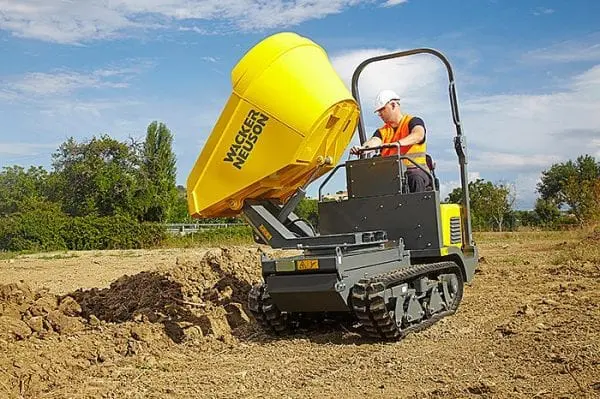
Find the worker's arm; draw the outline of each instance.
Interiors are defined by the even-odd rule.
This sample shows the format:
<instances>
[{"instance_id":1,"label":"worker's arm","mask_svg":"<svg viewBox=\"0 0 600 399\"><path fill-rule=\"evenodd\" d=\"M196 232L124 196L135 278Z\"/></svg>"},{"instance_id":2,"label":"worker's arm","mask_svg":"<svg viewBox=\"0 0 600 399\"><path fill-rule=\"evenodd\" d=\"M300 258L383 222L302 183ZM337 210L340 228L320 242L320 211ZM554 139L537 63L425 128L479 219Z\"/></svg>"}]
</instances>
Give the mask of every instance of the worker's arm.
<instances>
[{"instance_id":1,"label":"worker's arm","mask_svg":"<svg viewBox=\"0 0 600 399\"><path fill-rule=\"evenodd\" d=\"M425 130L423 126L419 125L413 127L409 135L398 141L401 146L407 146L422 143L424 139L425 135Z\"/></svg>"},{"instance_id":2,"label":"worker's arm","mask_svg":"<svg viewBox=\"0 0 600 399\"><path fill-rule=\"evenodd\" d=\"M376 136L374 136L369 139L361 146L355 146L350 149L350 153L356 155L363 149L377 147L382 145L383 143L382 139Z\"/></svg>"}]
</instances>

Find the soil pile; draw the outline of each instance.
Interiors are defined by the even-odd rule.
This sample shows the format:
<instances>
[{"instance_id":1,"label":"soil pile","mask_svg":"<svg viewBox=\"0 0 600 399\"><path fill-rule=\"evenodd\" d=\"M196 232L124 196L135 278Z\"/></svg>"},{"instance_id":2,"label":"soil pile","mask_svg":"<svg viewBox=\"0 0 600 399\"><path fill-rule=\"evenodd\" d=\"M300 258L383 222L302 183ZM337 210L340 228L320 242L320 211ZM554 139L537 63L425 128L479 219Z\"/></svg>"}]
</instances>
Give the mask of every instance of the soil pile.
<instances>
[{"instance_id":1,"label":"soil pile","mask_svg":"<svg viewBox=\"0 0 600 399\"><path fill-rule=\"evenodd\" d=\"M99 367L105 372L133 360L154 363L177 344L186 343L204 350L236 342L235 331L251 328L251 322L245 310L245 302L251 284L260 280L260 249L229 247L208 250L201 258L177 257L174 265L155 271L122 276L103 289L78 290L68 295L55 295L44 289L34 290L24 282L0 285L0 351L10 354L10 358L0 359L0 371L4 371L0 380L0 386L12 397L29 396L36 397L56 386L76 384L81 370Z\"/></svg>"},{"instance_id":2,"label":"soil pile","mask_svg":"<svg viewBox=\"0 0 600 399\"><path fill-rule=\"evenodd\" d=\"M71 334L102 323L145 322L163 324L167 335L178 343L188 336L211 336L224 340L232 339L232 330L250 322L245 307L246 298L252 284L260 281L260 250L256 248L223 247L207 251L201 259L177 258L174 266L161 271L143 272L132 276L124 275L104 289L77 290L69 295L58 296L44 289L35 291L23 282L0 285L0 335L6 339L20 340L32 337L42 338L48 334Z\"/></svg>"},{"instance_id":3,"label":"soil pile","mask_svg":"<svg viewBox=\"0 0 600 399\"><path fill-rule=\"evenodd\" d=\"M160 323L164 325L166 334L177 343L199 336L210 336L227 341L233 339L232 330L248 324L250 320L245 309L247 294L252 284L260 279L259 249L255 248L224 247L208 250L201 259L177 258L174 267L154 272L144 272L131 276L123 276L104 289L79 290L72 295L81 307L81 314L88 319L96 318L105 322L120 323L128 321L141 322Z\"/></svg>"},{"instance_id":4,"label":"soil pile","mask_svg":"<svg viewBox=\"0 0 600 399\"><path fill-rule=\"evenodd\" d=\"M80 315L82 310L80 305L70 296L59 297L44 290L33 291L27 284L20 282L0 286L0 337L9 340L20 340L32 337L43 338L49 334L68 334L83 330L86 322Z\"/></svg>"}]
</instances>

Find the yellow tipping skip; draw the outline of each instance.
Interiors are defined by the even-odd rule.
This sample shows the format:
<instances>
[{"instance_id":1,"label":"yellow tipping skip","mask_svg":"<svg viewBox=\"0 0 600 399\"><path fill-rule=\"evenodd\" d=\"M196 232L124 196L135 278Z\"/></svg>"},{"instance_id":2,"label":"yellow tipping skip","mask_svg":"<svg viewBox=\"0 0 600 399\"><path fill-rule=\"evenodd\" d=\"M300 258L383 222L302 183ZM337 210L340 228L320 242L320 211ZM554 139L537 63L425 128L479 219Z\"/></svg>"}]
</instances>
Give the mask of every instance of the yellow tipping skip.
<instances>
[{"instance_id":1,"label":"yellow tipping skip","mask_svg":"<svg viewBox=\"0 0 600 399\"><path fill-rule=\"evenodd\" d=\"M232 71L233 91L209 137L187 180L189 214L195 217L233 216L239 213L245 199L273 199L283 202L299 187L332 169L339 160L357 125L359 112L357 104L332 67L324 50L312 41L293 33L274 34L260 42L243 57Z\"/></svg>"}]
</instances>

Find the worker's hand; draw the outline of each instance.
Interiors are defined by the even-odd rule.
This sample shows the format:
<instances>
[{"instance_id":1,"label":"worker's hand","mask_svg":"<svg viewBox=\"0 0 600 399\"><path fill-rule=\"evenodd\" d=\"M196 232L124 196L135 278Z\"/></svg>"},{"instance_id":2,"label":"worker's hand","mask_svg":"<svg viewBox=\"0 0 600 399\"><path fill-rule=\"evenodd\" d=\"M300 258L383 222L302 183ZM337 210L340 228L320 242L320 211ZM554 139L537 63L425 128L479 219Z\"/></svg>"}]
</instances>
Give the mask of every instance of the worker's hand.
<instances>
[{"instance_id":1,"label":"worker's hand","mask_svg":"<svg viewBox=\"0 0 600 399\"><path fill-rule=\"evenodd\" d=\"M350 150L350 154L356 155L360 154L361 150L362 150L365 148L361 146L352 146Z\"/></svg>"}]
</instances>

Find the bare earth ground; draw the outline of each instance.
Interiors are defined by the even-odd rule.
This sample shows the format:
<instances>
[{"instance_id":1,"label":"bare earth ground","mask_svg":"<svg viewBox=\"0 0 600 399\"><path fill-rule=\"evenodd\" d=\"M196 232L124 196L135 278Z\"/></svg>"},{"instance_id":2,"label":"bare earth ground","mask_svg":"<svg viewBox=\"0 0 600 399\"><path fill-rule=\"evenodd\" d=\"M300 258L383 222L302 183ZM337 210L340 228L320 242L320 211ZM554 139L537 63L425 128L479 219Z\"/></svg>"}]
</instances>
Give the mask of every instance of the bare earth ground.
<instances>
[{"instance_id":1,"label":"bare earth ground","mask_svg":"<svg viewBox=\"0 0 600 399\"><path fill-rule=\"evenodd\" d=\"M0 261L0 397L15 398L254 398L258 397L291 398L363 397L382 398L589 398L600 396L600 233L534 233L488 234L478 237L481 259L473 284L467 287L459 312L428 329L396 343L379 343L366 340L349 330L329 327L275 340L263 333L244 311L247 290L260 278L259 254L266 248L242 247L182 250L76 252L32 255Z\"/></svg>"}]
</instances>

